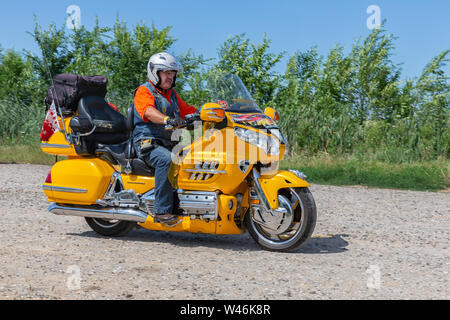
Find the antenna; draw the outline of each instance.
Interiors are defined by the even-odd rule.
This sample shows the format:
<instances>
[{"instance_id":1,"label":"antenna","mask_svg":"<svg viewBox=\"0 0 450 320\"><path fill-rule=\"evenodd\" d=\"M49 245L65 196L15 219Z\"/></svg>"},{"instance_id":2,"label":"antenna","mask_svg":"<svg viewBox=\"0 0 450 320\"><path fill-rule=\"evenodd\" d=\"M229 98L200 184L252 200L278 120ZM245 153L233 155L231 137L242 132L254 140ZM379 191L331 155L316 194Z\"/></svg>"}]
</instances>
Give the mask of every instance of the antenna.
<instances>
[{"instance_id":1,"label":"antenna","mask_svg":"<svg viewBox=\"0 0 450 320\"><path fill-rule=\"evenodd\" d=\"M55 106L61 118L62 125L64 133L65 138L68 143L72 143L70 138L67 134L64 117L62 112L60 106L55 103L55 99L56 93L54 90L53 81L53 76L49 67L49 66L45 52L45 48L43 48L43 45L41 40L39 40L39 45L40 45L44 63L51 81L51 86L49 91L52 98L52 102ZM40 33L41 32L41 28L39 25L40 29Z\"/></svg>"}]
</instances>

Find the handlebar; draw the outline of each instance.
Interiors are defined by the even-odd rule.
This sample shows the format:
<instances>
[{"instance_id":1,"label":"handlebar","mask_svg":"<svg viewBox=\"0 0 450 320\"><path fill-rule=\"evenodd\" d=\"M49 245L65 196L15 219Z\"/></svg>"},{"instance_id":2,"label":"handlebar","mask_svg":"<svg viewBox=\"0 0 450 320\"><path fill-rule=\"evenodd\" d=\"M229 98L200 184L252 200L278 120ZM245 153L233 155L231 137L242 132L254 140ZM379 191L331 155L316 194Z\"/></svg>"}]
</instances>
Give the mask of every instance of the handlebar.
<instances>
[{"instance_id":1,"label":"handlebar","mask_svg":"<svg viewBox=\"0 0 450 320\"><path fill-rule=\"evenodd\" d=\"M165 125L164 129L167 130L172 130L184 128L187 126L186 121L184 121L184 123L182 125L175 127L171 125L167 124L168 125Z\"/></svg>"},{"instance_id":2,"label":"handlebar","mask_svg":"<svg viewBox=\"0 0 450 320\"><path fill-rule=\"evenodd\" d=\"M200 118L200 114L198 112L194 112L196 113L189 114L185 116L185 120L187 123L191 123L192 122L201 120Z\"/></svg>"}]
</instances>

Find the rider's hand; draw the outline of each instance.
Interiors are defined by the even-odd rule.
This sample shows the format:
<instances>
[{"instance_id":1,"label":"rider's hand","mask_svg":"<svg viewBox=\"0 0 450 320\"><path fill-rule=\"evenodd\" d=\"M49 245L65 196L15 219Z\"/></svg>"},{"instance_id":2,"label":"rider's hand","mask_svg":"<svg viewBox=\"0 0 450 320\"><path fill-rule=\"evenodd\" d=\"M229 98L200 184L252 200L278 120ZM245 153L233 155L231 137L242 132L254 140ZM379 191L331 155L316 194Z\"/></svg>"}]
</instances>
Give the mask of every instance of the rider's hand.
<instances>
[{"instance_id":1,"label":"rider's hand","mask_svg":"<svg viewBox=\"0 0 450 320\"><path fill-rule=\"evenodd\" d=\"M165 124L173 128L177 128L185 124L185 121L182 119L178 117L172 118L166 117L164 123Z\"/></svg>"}]
</instances>

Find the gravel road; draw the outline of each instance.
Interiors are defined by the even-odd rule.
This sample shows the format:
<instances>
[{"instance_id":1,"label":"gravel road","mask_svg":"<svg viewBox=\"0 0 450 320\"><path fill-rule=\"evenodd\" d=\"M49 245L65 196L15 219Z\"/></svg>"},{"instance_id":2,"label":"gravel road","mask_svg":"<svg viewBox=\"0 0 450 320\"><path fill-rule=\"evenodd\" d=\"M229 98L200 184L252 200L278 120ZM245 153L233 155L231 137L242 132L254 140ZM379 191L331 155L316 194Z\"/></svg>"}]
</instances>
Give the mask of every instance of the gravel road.
<instances>
[{"instance_id":1,"label":"gravel road","mask_svg":"<svg viewBox=\"0 0 450 320\"><path fill-rule=\"evenodd\" d=\"M0 226L0 299L263 299L450 299L450 223L450 193L406 191L357 187L310 186L318 207L318 221L312 238L296 253L276 253L261 250L248 235L228 236L158 232L138 229L121 238L110 238L99 236L90 229L83 218L59 216L47 213L48 204L41 187L50 166L0 164L0 212L2 219Z\"/></svg>"}]
</instances>

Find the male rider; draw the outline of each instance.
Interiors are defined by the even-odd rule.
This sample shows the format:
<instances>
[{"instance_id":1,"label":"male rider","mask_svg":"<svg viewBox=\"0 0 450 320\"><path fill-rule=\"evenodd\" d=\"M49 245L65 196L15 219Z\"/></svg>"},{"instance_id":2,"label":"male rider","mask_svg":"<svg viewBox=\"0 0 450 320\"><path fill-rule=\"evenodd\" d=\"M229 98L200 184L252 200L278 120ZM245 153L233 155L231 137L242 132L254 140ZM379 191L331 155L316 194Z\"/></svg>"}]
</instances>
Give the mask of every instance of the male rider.
<instances>
[{"instance_id":1,"label":"male rider","mask_svg":"<svg viewBox=\"0 0 450 320\"><path fill-rule=\"evenodd\" d=\"M162 52L151 56L147 65L148 81L140 86L135 92L134 101L134 125L133 140L138 156L145 160L147 164L155 168L155 200L154 205L157 221L170 225L177 221L177 216L173 213L176 194L169 181L168 174L171 162L171 150L176 143L171 140L172 131L164 129L166 125L176 128L183 124L185 115L196 113L197 109L183 101L174 90L177 74L182 71L182 66L170 53Z\"/></svg>"}]
</instances>

